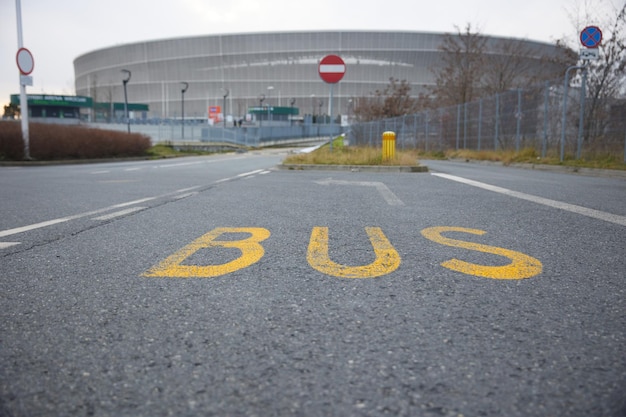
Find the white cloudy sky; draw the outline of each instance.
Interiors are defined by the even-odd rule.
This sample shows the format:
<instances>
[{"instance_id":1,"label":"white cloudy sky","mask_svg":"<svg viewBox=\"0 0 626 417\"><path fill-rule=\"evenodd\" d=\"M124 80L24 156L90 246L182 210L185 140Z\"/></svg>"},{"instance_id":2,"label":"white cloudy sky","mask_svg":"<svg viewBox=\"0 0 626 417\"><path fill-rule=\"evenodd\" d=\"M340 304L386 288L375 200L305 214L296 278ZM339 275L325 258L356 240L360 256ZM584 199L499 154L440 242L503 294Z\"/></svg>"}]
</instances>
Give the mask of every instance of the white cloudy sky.
<instances>
[{"instance_id":1,"label":"white cloudy sky","mask_svg":"<svg viewBox=\"0 0 626 417\"><path fill-rule=\"evenodd\" d=\"M399 30L454 32L455 26L462 27L469 23L483 34L523 38L549 42L566 37L576 49L579 30L589 24L598 24L620 6L624 0L350 0L223 0L219 1L207 0L21 0L23 41L35 58L34 85L26 90L31 94L74 94L74 78L73 60L78 56L97 49L130 42L209 34L270 31L309 30ZM8 103L10 94L19 94L19 77L16 63L17 37L16 0L0 0L0 106ZM599 20L584 19L585 11L592 10ZM573 21L579 19L578 28Z\"/></svg>"}]
</instances>

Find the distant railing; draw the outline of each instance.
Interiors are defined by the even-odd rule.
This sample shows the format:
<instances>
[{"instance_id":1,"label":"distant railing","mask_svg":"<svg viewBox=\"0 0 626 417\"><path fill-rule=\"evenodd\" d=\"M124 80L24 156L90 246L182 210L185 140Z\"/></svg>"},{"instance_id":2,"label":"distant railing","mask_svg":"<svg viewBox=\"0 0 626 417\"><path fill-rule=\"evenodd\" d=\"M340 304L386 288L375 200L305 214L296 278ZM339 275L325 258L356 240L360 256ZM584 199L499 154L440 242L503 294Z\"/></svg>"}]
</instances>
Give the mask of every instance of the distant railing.
<instances>
[{"instance_id":1,"label":"distant railing","mask_svg":"<svg viewBox=\"0 0 626 417\"><path fill-rule=\"evenodd\" d=\"M131 132L143 134L150 137L153 143L164 142L195 141L200 142L224 142L253 147L268 146L279 144L286 141L330 138L331 135L336 136L344 132L345 128L337 124L301 124L293 126L278 122L274 124L267 122L262 125L244 125L240 127L211 126L206 124L191 123L184 126L184 137L181 123L165 124L153 124L135 123L131 124ZM99 129L126 131L128 125L120 123L89 123L88 125Z\"/></svg>"}]
</instances>

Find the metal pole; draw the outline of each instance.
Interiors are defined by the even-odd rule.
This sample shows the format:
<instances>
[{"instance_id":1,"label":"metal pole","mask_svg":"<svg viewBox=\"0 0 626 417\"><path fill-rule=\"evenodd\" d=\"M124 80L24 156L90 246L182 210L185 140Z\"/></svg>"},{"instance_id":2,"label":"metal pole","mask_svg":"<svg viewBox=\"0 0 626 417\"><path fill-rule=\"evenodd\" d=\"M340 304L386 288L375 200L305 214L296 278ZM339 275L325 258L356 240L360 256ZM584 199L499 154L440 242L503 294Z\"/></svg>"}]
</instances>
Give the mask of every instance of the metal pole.
<instances>
[{"instance_id":1,"label":"metal pole","mask_svg":"<svg viewBox=\"0 0 626 417\"><path fill-rule=\"evenodd\" d=\"M522 97L521 90L519 87L517 91L518 93L518 103L516 116L517 120L516 129L516 152L519 152L520 148L520 139L522 112Z\"/></svg>"},{"instance_id":2,"label":"metal pole","mask_svg":"<svg viewBox=\"0 0 626 417\"><path fill-rule=\"evenodd\" d=\"M497 145L499 137L499 125L500 101L500 97L498 93L496 93L496 106L495 125L494 146L494 150L497 150Z\"/></svg>"},{"instance_id":3,"label":"metal pole","mask_svg":"<svg viewBox=\"0 0 626 417\"><path fill-rule=\"evenodd\" d=\"M583 75L581 87L580 98L580 103L579 128L577 146L577 153L576 158L579 159L581 158L581 152L583 135L584 125L584 115L586 92L585 94L587 73L586 68L583 71Z\"/></svg>"},{"instance_id":4,"label":"metal pole","mask_svg":"<svg viewBox=\"0 0 626 417\"><path fill-rule=\"evenodd\" d=\"M544 126L543 133L542 146L541 157L545 159L547 148L547 140L548 122L549 88L549 82L547 81L546 83L544 103Z\"/></svg>"},{"instance_id":5,"label":"metal pole","mask_svg":"<svg viewBox=\"0 0 626 417\"><path fill-rule=\"evenodd\" d=\"M482 129L482 122L483 104L483 100L482 97L479 101L479 108L478 125L478 129L477 136L478 134L477 143L477 150L480 151L481 149Z\"/></svg>"},{"instance_id":6,"label":"metal pole","mask_svg":"<svg viewBox=\"0 0 626 417\"><path fill-rule=\"evenodd\" d=\"M464 129L463 140L463 149L467 149L467 145L468 125L468 102L464 103L464 120L463 125L464 123L463 131Z\"/></svg>"},{"instance_id":7,"label":"metal pole","mask_svg":"<svg viewBox=\"0 0 626 417\"><path fill-rule=\"evenodd\" d=\"M127 89L127 84L131 77L131 72L128 70L124 69L120 71L123 72L127 74L127 78L123 80L124 94L124 111L127 124L127 132L130 133L130 124L128 108Z\"/></svg>"},{"instance_id":8,"label":"metal pole","mask_svg":"<svg viewBox=\"0 0 626 417\"><path fill-rule=\"evenodd\" d=\"M457 117L456 136L456 148L457 152L459 150L460 134L460 121L461 105L459 104L457 104Z\"/></svg>"},{"instance_id":9,"label":"metal pole","mask_svg":"<svg viewBox=\"0 0 626 417\"><path fill-rule=\"evenodd\" d=\"M226 128L226 99L229 95L229 89L225 88L222 88L223 93L224 91L223 100L223 107L222 111L223 115L223 127ZM231 102L231 108L232 106L232 100Z\"/></svg>"},{"instance_id":10,"label":"metal pole","mask_svg":"<svg viewBox=\"0 0 626 417\"><path fill-rule=\"evenodd\" d=\"M184 139L184 126L185 122L184 103L184 95L188 88L188 83L186 82L181 82L181 84L185 86L184 87L181 91L181 110L182 120L181 127L182 139Z\"/></svg>"},{"instance_id":11,"label":"metal pole","mask_svg":"<svg viewBox=\"0 0 626 417\"><path fill-rule=\"evenodd\" d=\"M567 104L569 83L569 72L574 69L581 69L585 67L579 66L572 66L567 68L564 81L564 91L563 104L562 125L560 153L560 162L563 162L564 158L565 137L566 125Z\"/></svg>"},{"instance_id":12,"label":"metal pole","mask_svg":"<svg viewBox=\"0 0 626 417\"><path fill-rule=\"evenodd\" d=\"M333 88L334 84L332 82L330 85L330 96L329 100L330 100L329 104L330 122L330 152L332 152L333 148L333 116L332 118L333 110Z\"/></svg>"},{"instance_id":13,"label":"metal pole","mask_svg":"<svg viewBox=\"0 0 626 417\"><path fill-rule=\"evenodd\" d=\"M22 82L20 73L20 111L22 135L24 147L24 159L28 160L31 159L30 153L29 136L28 107L26 89L26 85ZM16 0L17 35L18 37L18 50L23 48L22 23L21 14L21 4L20 0Z\"/></svg>"}]
</instances>

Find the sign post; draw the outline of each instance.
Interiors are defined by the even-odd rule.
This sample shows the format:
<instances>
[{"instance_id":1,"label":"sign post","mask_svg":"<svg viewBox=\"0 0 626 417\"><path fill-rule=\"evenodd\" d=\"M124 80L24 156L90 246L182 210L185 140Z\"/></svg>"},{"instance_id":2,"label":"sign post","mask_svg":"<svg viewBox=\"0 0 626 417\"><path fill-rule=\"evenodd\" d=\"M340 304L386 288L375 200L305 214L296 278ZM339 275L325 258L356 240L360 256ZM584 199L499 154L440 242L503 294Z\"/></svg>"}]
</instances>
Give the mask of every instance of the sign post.
<instances>
[{"instance_id":1,"label":"sign post","mask_svg":"<svg viewBox=\"0 0 626 417\"><path fill-rule=\"evenodd\" d=\"M334 55L326 55L320 62L318 68L318 72L322 80L328 84L330 84L329 105L330 121L331 130L330 135L330 151L332 152L333 133L332 129L333 125L333 86L341 80L345 74L346 70L345 64L341 57Z\"/></svg>"},{"instance_id":2,"label":"sign post","mask_svg":"<svg viewBox=\"0 0 626 417\"><path fill-rule=\"evenodd\" d=\"M20 0L16 0L16 6L18 41L18 51L16 57L17 66L20 72L20 108L22 135L24 143L24 159L28 160L31 159L30 155L29 136L28 113L28 107L26 91L26 85L32 85L32 78L28 75L34 70L34 60L32 55L29 50L23 47L22 27L21 16L21 5Z\"/></svg>"}]
</instances>

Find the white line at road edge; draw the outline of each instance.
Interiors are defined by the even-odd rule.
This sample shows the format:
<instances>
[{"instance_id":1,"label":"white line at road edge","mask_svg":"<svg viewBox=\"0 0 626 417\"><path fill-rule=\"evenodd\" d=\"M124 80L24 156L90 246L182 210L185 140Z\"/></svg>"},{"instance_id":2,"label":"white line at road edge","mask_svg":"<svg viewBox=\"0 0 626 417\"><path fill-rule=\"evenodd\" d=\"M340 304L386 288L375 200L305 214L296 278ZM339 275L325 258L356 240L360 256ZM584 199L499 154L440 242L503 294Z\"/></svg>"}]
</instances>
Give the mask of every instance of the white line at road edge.
<instances>
[{"instance_id":1,"label":"white line at road edge","mask_svg":"<svg viewBox=\"0 0 626 417\"><path fill-rule=\"evenodd\" d=\"M447 179L502 194L533 202L555 208L597 219L621 225L626 227L626 216L622 216L604 212L597 210L544 198L523 193L491 185L468 179L447 174L437 173L431 173L431 175Z\"/></svg>"}]
</instances>

